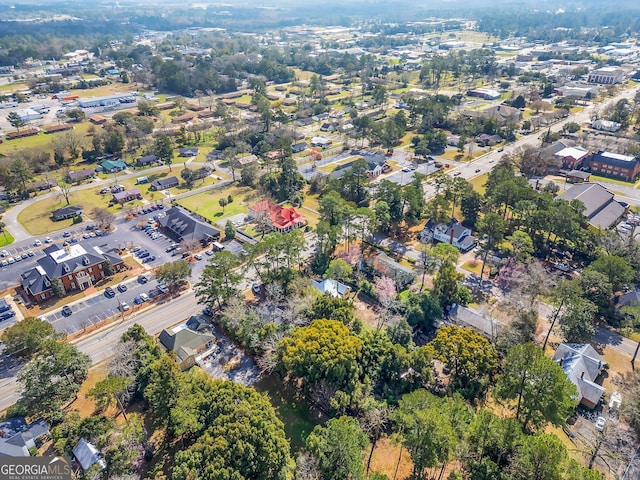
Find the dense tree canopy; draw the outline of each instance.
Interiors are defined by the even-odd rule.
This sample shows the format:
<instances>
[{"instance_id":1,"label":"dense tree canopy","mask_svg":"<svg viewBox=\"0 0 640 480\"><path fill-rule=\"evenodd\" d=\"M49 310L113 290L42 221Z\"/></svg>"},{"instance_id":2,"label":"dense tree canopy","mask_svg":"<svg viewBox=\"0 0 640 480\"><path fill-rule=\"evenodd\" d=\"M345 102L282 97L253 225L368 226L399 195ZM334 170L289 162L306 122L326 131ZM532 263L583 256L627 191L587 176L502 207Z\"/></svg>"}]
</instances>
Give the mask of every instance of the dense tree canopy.
<instances>
[{"instance_id":1,"label":"dense tree canopy","mask_svg":"<svg viewBox=\"0 0 640 480\"><path fill-rule=\"evenodd\" d=\"M350 334L348 328L340 322L335 320L315 320L309 326L296 328L289 337L284 338L278 348L278 354L279 362L283 370L296 378L302 379L304 384L307 389L324 382L339 389L351 390L359 372L358 360L362 347L361 340Z\"/></svg>"}]
</instances>

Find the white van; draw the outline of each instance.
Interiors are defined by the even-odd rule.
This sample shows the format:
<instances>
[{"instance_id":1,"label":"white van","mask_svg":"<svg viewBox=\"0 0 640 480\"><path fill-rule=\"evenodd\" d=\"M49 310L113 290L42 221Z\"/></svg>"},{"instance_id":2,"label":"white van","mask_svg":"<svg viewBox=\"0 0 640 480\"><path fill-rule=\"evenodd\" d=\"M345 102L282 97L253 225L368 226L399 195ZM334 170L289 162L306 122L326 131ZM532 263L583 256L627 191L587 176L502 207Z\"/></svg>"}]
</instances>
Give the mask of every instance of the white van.
<instances>
[{"instance_id":1,"label":"white van","mask_svg":"<svg viewBox=\"0 0 640 480\"><path fill-rule=\"evenodd\" d=\"M140 177L139 176L136 180L136 184L144 184L148 183L148 177L144 176Z\"/></svg>"}]
</instances>

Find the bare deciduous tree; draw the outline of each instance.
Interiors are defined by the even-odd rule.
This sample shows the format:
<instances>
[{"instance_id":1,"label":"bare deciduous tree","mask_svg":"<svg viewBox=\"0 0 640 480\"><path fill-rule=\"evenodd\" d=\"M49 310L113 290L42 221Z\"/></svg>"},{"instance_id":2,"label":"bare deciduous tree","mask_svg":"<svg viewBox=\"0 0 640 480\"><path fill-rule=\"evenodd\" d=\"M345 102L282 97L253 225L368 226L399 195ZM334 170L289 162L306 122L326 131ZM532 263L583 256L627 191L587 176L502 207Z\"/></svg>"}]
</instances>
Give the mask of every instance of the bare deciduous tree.
<instances>
[{"instance_id":1,"label":"bare deciduous tree","mask_svg":"<svg viewBox=\"0 0 640 480\"><path fill-rule=\"evenodd\" d=\"M115 218L115 215L110 212L105 208L99 207L95 207L91 212L91 216L98 224L101 229L108 229L111 225Z\"/></svg>"}]
</instances>

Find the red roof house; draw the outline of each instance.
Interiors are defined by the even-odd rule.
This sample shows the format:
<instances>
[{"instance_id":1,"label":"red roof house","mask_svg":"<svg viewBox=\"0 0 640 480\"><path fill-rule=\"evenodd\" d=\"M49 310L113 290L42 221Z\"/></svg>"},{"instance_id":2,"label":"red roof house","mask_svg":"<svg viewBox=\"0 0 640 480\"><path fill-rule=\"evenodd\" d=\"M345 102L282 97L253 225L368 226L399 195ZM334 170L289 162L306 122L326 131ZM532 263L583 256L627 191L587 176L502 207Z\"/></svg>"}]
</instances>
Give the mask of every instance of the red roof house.
<instances>
[{"instance_id":1,"label":"red roof house","mask_svg":"<svg viewBox=\"0 0 640 480\"><path fill-rule=\"evenodd\" d=\"M267 218L269 225L272 230L284 233L303 226L307 223L306 218L300 214L292 207L283 207L268 200L264 200L248 208L249 210L249 216L254 219Z\"/></svg>"}]
</instances>

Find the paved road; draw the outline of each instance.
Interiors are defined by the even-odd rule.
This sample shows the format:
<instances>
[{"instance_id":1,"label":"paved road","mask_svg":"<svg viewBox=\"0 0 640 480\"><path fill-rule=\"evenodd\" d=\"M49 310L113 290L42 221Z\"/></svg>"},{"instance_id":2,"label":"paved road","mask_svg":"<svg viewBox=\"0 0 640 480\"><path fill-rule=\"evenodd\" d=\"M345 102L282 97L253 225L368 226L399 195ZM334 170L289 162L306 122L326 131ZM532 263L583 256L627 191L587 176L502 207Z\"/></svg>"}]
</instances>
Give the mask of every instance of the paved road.
<instances>
[{"instance_id":1,"label":"paved road","mask_svg":"<svg viewBox=\"0 0 640 480\"><path fill-rule=\"evenodd\" d=\"M193 292L189 291L184 293L179 297L167 302L161 306L162 314L160 315L158 309L154 308L144 312L134 314L123 322L117 323L88 337L84 337L75 343L80 350L90 356L95 365L109 358L113 353L113 347L118 341L123 332L135 323L142 325L150 335L156 335L162 330L183 321L190 316L200 312L201 308L197 303ZM15 376L6 376L0 380L0 411L6 409L18 400L20 394L18 385ZM15 374L17 369L13 368L9 375Z\"/></svg>"}]
</instances>

